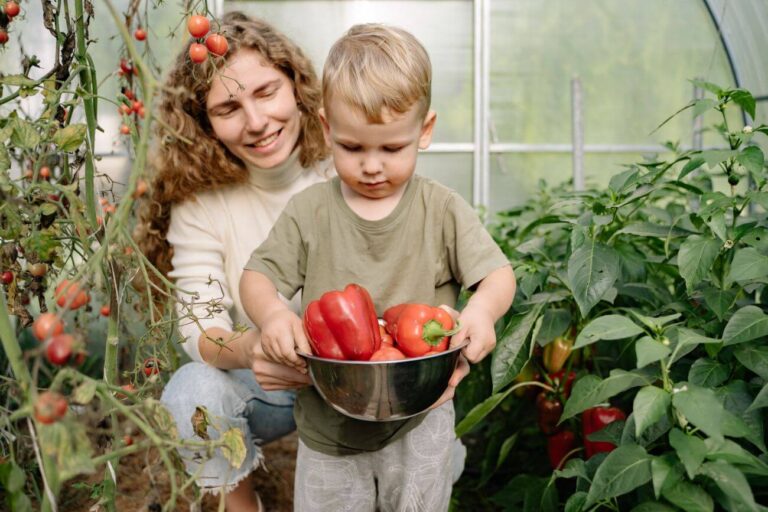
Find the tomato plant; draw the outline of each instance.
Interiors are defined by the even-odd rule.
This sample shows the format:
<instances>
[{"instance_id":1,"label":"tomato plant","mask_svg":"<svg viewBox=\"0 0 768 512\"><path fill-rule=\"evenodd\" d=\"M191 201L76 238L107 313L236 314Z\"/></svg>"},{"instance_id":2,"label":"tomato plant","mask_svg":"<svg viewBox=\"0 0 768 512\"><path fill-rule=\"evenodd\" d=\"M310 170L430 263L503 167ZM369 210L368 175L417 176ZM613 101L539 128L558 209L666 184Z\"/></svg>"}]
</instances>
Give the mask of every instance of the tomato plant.
<instances>
[{"instance_id":1,"label":"tomato plant","mask_svg":"<svg viewBox=\"0 0 768 512\"><path fill-rule=\"evenodd\" d=\"M23 17L17 1L0 2L0 43L7 43L10 28L38 32L54 53L47 70L36 56L24 53L18 70L4 69L0 81L0 185L0 393L5 398L0 436L4 441L0 461L0 494L26 509L63 510L69 502L70 481L80 475L97 474L91 506L115 511L123 456L151 449L161 464L146 462L146 473L163 472L169 491L165 510L173 510L182 494L199 505L201 498L186 491L193 488L193 477L183 470L173 452L184 447L204 451L226 448L227 456L239 457L240 431L223 432L221 439L190 442L179 438L174 421L159 401L164 383L180 361L173 345L179 341L174 324L175 287L137 251L132 232L137 201L145 199L150 187L145 170L154 110L160 88L157 59L146 42L153 6L150 2L133 2L119 15L109 0L96 6L77 0L62 8L45 4L42 17ZM128 136L116 142L126 147L130 169L119 183L97 172L96 133L108 127L115 108ZM102 76L94 65L90 27L97 13L101 23L111 16L122 44L114 60L115 71ZM107 115L96 101L110 91L118 91ZM163 305L153 299L144 279L157 278L151 288L167 299ZM183 25L191 13L179 13L179 25ZM141 432L141 443L124 434ZM17 469L26 479L8 475Z\"/></svg>"}]
</instances>

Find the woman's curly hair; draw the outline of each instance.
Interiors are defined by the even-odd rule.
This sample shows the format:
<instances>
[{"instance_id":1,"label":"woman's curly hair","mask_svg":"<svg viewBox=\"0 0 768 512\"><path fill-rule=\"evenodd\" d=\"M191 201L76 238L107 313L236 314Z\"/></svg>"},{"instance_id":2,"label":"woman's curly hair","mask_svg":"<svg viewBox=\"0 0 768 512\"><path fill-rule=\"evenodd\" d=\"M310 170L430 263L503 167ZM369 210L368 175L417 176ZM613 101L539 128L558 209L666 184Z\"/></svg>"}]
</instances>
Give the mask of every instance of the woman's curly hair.
<instances>
[{"instance_id":1,"label":"woman's curly hair","mask_svg":"<svg viewBox=\"0 0 768 512\"><path fill-rule=\"evenodd\" d=\"M172 206L199 192L246 182L248 173L243 163L231 153L215 138L206 110L206 100L215 72L242 49L252 49L257 51L292 81L301 117L298 144L300 148L299 159L302 166L307 167L328 156L318 115L321 101L320 84L311 62L297 45L266 22L238 12L231 12L220 18L220 33L226 37L230 47L224 59L209 59L200 64L193 64L188 57L187 47L178 55L166 80L159 100L156 114L161 122L154 123L155 133L154 145L150 155L149 172L150 193L140 206L135 236L141 250L163 275L167 275L171 268L172 249L166 239Z\"/></svg>"}]
</instances>

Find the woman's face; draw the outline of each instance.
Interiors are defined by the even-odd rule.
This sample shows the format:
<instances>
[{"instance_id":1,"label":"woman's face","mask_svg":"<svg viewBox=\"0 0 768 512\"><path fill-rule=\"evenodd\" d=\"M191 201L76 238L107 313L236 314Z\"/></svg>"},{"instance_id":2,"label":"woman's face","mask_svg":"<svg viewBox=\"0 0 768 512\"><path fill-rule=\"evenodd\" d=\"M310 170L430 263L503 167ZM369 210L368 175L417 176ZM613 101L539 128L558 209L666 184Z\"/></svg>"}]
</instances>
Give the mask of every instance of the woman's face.
<instances>
[{"instance_id":1,"label":"woman's face","mask_svg":"<svg viewBox=\"0 0 768 512\"><path fill-rule=\"evenodd\" d=\"M282 72L269 63L255 50L243 49L233 56L216 74L206 100L207 113L215 135L228 150L247 164L266 169L279 165L287 159L295 147L299 138L301 113L298 108L292 81Z\"/></svg>"}]
</instances>

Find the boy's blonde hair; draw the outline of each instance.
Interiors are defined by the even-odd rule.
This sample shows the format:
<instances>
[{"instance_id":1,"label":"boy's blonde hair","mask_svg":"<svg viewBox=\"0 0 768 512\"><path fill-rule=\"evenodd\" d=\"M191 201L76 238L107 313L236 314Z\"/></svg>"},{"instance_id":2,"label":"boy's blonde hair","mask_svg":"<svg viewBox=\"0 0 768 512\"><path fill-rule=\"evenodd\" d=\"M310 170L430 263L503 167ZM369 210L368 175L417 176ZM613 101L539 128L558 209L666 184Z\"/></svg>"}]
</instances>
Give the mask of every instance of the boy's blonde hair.
<instances>
[{"instance_id":1,"label":"boy's blonde hair","mask_svg":"<svg viewBox=\"0 0 768 512\"><path fill-rule=\"evenodd\" d=\"M426 50L412 34L400 28L379 24L360 24L353 27L333 45L326 60L323 72L322 85L323 101L327 117L332 114L327 110L332 98L362 111L368 121L372 123L382 123L384 113L405 114L414 104L419 103L419 112L422 117L427 114L431 101L431 63Z\"/></svg>"}]
</instances>

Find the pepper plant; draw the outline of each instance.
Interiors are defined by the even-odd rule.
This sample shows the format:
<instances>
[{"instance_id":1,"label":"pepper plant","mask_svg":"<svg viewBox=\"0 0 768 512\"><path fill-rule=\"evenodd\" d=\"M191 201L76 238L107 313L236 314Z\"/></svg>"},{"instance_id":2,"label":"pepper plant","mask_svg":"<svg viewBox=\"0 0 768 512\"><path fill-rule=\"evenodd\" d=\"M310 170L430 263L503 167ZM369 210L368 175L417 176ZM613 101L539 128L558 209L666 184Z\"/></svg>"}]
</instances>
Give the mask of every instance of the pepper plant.
<instances>
[{"instance_id":1,"label":"pepper plant","mask_svg":"<svg viewBox=\"0 0 768 512\"><path fill-rule=\"evenodd\" d=\"M501 213L493 227L494 235L513 263L518 279L518 294L489 366L491 394L467 412L456 429L461 436L476 428L492 449L486 452L480 484L487 485L493 475L506 475L492 501L508 510L683 510L687 511L762 510L768 497L764 407L768 407L768 316L762 299L768 278L768 175L758 137L765 143L768 125L733 126L726 111L739 108L755 120L755 100L748 91L697 82L709 94L676 113L692 111L695 116L714 110L722 121L714 126L724 140L723 148L682 150L677 144L668 144L673 158L632 164L611 178L608 188L574 192L567 186L551 188L542 183L539 194L523 205ZM554 389L562 407L555 430L577 433L558 437L558 445L535 428L532 398L516 392L527 380L540 381ZM554 350L567 357L564 371L577 379L570 390L546 371ZM560 470L530 462L535 451L545 460L545 442L558 458L570 458ZM512 471L504 461L525 460L525 469ZM594 421L616 407L597 432ZM573 339L572 353L562 347L562 337Z\"/></svg>"}]
</instances>

